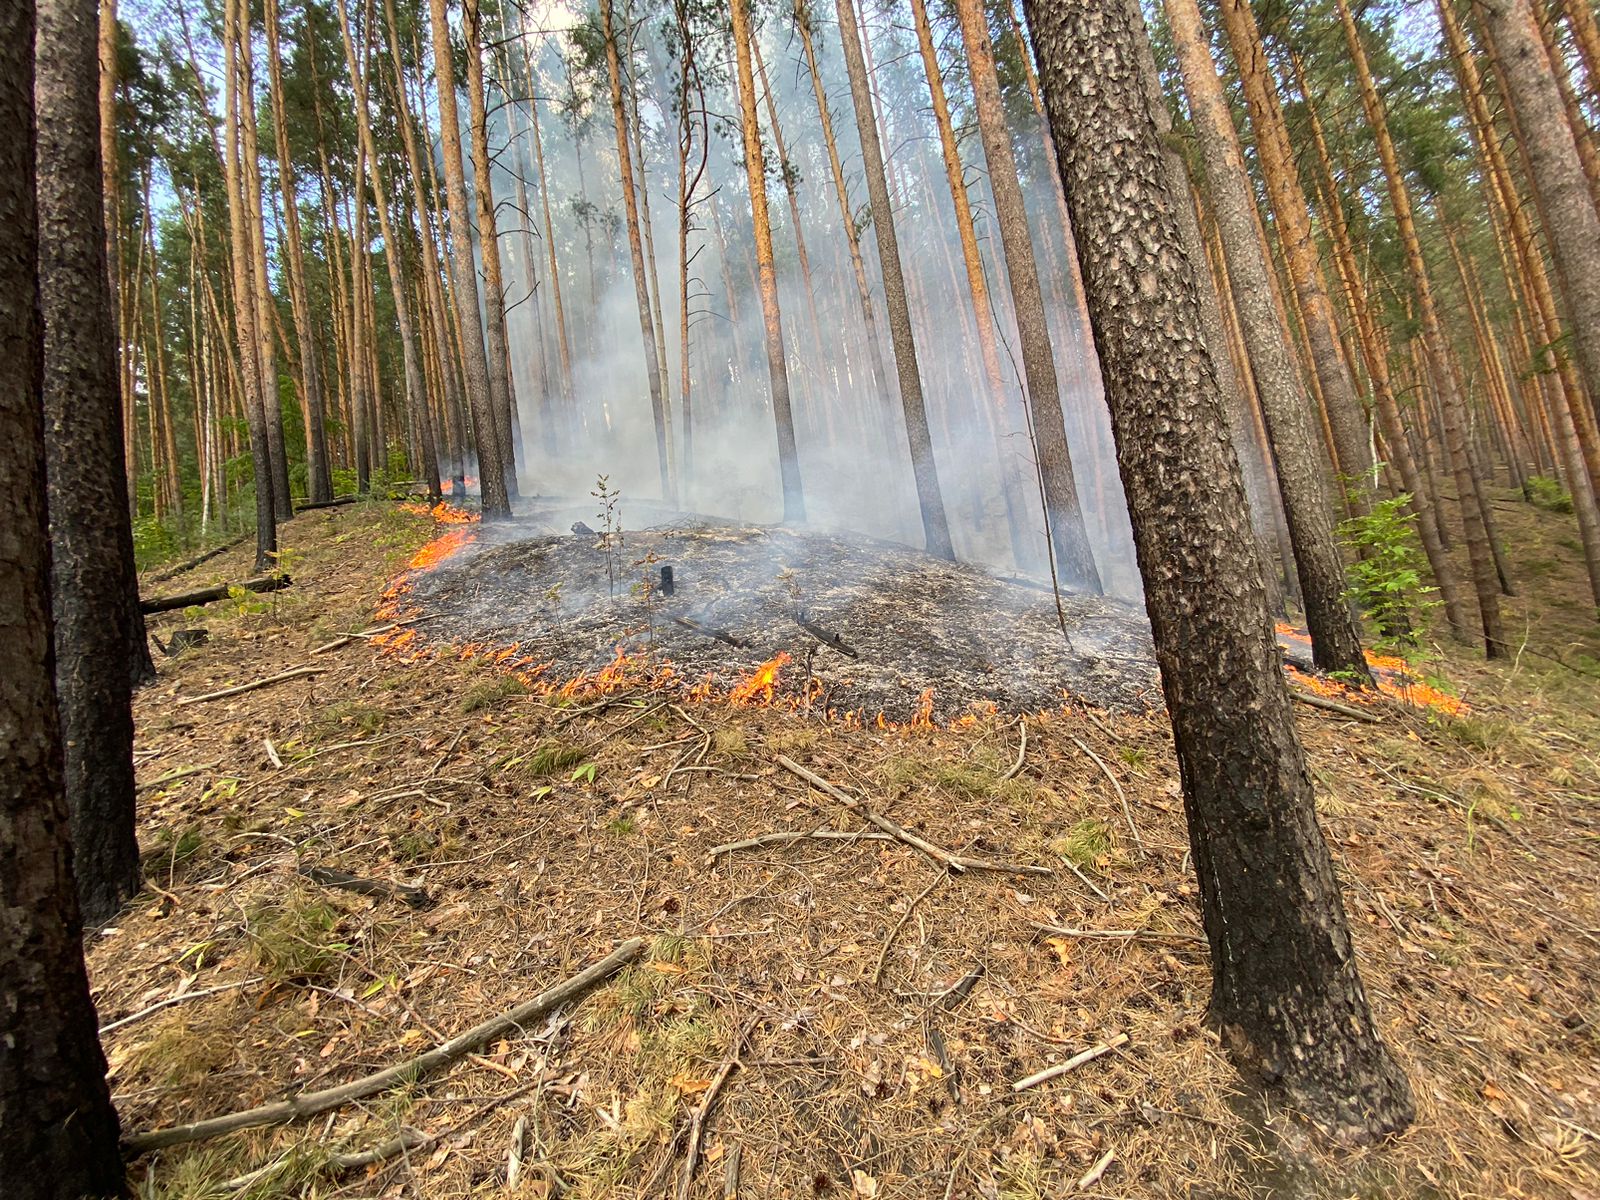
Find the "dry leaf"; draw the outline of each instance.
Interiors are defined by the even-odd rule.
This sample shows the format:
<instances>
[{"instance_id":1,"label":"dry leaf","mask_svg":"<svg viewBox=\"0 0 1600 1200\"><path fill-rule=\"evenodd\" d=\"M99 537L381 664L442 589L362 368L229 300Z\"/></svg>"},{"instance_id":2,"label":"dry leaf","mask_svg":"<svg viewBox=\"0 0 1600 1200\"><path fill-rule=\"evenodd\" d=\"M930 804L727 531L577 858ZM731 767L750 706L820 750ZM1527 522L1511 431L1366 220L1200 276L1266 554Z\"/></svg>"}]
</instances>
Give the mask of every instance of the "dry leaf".
<instances>
[{"instance_id":1,"label":"dry leaf","mask_svg":"<svg viewBox=\"0 0 1600 1200\"><path fill-rule=\"evenodd\" d=\"M852 1195L860 1200L873 1200L878 1194L878 1184L875 1178L858 1169L853 1169L852 1174Z\"/></svg>"},{"instance_id":2,"label":"dry leaf","mask_svg":"<svg viewBox=\"0 0 1600 1200\"><path fill-rule=\"evenodd\" d=\"M653 960L646 965L657 973L679 975L684 974L686 969L682 966L676 963L658 960Z\"/></svg>"},{"instance_id":3,"label":"dry leaf","mask_svg":"<svg viewBox=\"0 0 1600 1200\"><path fill-rule=\"evenodd\" d=\"M700 1094L710 1087L711 1079L696 1077L681 1073L670 1078L670 1085L680 1092L686 1095Z\"/></svg>"}]
</instances>

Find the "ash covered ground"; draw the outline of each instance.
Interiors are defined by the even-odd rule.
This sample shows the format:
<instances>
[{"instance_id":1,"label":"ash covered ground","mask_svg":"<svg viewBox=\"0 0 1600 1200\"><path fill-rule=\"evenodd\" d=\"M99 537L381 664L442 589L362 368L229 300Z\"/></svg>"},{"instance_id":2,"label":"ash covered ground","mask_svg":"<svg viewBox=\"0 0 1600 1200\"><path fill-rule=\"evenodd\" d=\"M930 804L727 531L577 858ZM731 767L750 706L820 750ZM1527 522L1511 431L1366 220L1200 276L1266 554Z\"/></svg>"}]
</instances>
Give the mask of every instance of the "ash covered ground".
<instances>
[{"instance_id":1,"label":"ash covered ground","mask_svg":"<svg viewBox=\"0 0 1600 1200\"><path fill-rule=\"evenodd\" d=\"M1056 708L1069 699L1109 709L1143 709L1162 703L1146 618L1138 605L1063 592L1067 636L1063 636L1049 587L997 578L976 567L933 559L912 549L859 536L736 524L632 507L618 546L598 532L571 532L574 522L600 528L593 503L565 506L546 503L511 523L480 528L473 544L412 581L410 601L434 618L417 627L424 640L503 646L518 642L521 654L552 663L552 678L597 670L612 660L617 647L668 661L692 682L708 676L723 688L734 685L783 651L792 658L781 671L777 699L802 696L814 688L813 706L904 722L925 711L930 688L933 720L945 721L990 702L1006 713ZM673 593L661 589L661 568L671 567Z\"/></svg>"}]
</instances>

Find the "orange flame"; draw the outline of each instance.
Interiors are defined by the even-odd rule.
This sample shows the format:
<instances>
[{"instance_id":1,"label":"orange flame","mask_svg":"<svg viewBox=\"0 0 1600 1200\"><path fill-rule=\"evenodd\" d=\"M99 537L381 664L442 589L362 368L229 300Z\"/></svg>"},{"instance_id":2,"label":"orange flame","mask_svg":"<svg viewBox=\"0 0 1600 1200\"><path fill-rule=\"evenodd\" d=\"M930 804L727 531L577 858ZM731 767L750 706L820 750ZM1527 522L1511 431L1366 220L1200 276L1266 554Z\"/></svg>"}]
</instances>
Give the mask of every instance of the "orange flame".
<instances>
[{"instance_id":1,"label":"orange flame","mask_svg":"<svg viewBox=\"0 0 1600 1200\"><path fill-rule=\"evenodd\" d=\"M1426 707L1455 717L1471 710L1459 697L1448 694L1417 678L1410 663L1403 658L1377 654L1367 649L1364 654L1380 692L1415 707ZM1308 690L1325 697L1359 704L1372 702L1372 693L1365 689L1351 688L1331 679L1306 673L1286 663L1285 672ZM1306 632L1281 622L1274 626L1279 637L1310 653L1310 638Z\"/></svg>"},{"instance_id":2,"label":"orange flame","mask_svg":"<svg viewBox=\"0 0 1600 1200\"><path fill-rule=\"evenodd\" d=\"M775 657L762 664L753 674L734 688L729 695L730 702L737 704L771 704L781 668L792 660L787 652L780 651Z\"/></svg>"}]
</instances>

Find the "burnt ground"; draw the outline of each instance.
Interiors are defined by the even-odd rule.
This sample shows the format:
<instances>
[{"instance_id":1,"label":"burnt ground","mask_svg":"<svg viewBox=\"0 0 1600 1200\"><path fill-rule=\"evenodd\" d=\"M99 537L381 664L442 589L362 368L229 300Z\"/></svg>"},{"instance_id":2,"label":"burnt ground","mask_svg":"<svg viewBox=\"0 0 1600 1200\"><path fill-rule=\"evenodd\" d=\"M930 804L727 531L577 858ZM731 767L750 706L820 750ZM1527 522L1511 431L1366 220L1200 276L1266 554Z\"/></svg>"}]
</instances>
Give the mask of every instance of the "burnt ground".
<instances>
[{"instance_id":1,"label":"burnt ground","mask_svg":"<svg viewBox=\"0 0 1600 1200\"><path fill-rule=\"evenodd\" d=\"M518 521L480 532L475 542L415 579L409 599L418 611L438 615L419 627L422 642L475 643L490 652L513 644L534 664L554 663L557 674L599 670L617 649L670 662L682 676L728 687L780 653L791 656L777 694L811 699L814 708L907 722L921 713L944 722L980 706L1017 714L1058 707L1066 695L1101 708L1142 709L1160 700L1147 623L1139 607L1111 599L1065 593L1059 616L1052 590L1034 581L1012 581L873 539L646 513L641 527L614 536L569 531L574 522L601 527L592 503L543 506ZM665 567L672 571L672 595L659 583Z\"/></svg>"},{"instance_id":2,"label":"burnt ground","mask_svg":"<svg viewBox=\"0 0 1600 1200\"><path fill-rule=\"evenodd\" d=\"M1600 694L1597 641L1567 518L1506 502L1502 516L1525 596L1510 602L1527 639L1513 664L1491 669L1443 649L1423 669L1472 705L1459 719L1382 703L1377 724L1296 708L1375 1014L1418 1094L1417 1125L1385 1147L1337 1151L1241 1082L1203 1022L1208 983L1170 739L1161 715L1073 706L1019 719L983 713L950 727L879 729L789 708L689 702L633 679L602 696L532 689L486 655L407 657L357 639L313 655L340 634L367 629L388 583L433 532L427 520L379 504L305 515L284 530L293 588L156 620L156 631L205 626L210 642L168 661L136 706L148 888L114 924L89 936L90 972L108 1054L125 1130L166 1126L341 1082L397 1063L557 982L635 934L650 939L642 960L559 1015L445 1072L314 1119L143 1156L131 1171L150 1199L676 1195L688 1124L742 1032L745 1047L710 1113L690 1196L782 1197L1530 1197L1590 1200L1600 1192L1600 1003ZM942 847L1056 869L1052 876L942 875L898 841L809 839L706 857L715 846L772 831L863 828L841 805L774 765L783 753ZM423 888L429 907L323 887L299 872L316 865ZM327 1154L373 1147L408 1127L440 1138L426 1148L355 1170L330 1170ZM1122 1033L1129 1041L1055 1082L1013 1095L1013 1081ZM175 590L250 574L243 546L151 591ZM325 672L202 704L177 701L306 665ZM517 1192L505 1188L507 1147L520 1119L530 1148ZM221 1184L272 1163L278 1168L231 1194Z\"/></svg>"}]
</instances>

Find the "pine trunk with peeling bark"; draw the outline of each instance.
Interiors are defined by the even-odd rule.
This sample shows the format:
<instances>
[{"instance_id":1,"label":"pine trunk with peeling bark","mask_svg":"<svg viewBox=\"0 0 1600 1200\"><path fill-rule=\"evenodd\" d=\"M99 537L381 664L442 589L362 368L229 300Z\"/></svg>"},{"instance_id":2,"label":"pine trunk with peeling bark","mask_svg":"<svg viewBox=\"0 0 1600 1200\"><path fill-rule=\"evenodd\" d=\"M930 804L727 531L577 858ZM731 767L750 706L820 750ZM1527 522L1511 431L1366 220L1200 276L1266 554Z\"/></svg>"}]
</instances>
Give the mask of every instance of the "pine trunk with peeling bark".
<instances>
[{"instance_id":1,"label":"pine trunk with peeling bark","mask_svg":"<svg viewBox=\"0 0 1600 1200\"><path fill-rule=\"evenodd\" d=\"M1318 432L1272 297L1269 263L1256 231L1251 187L1225 95L1211 56L1209 41L1196 0L1166 0L1166 10L1222 245L1227 261L1236 309L1276 461L1316 665L1325 670L1347 672L1371 681L1358 630L1345 597L1347 580L1333 525L1338 501L1329 494L1316 450Z\"/></svg>"},{"instance_id":2,"label":"pine trunk with peeling bark","mask_svg":"<svg viewBox=\"0 0 1600 1200\"><path fill-rule=\"evenodd\" d=\"M446 16L446 0L429 0L429 20L440 113L440 133L450 225L451 273L457 330L461 345L466 391L478 448L478 469L483 516L487 520L510 518L511 511L496 420L489 385L489 367L477 302L478 293L465 179L453 62Z\"/></svg>"},{"instance_id":3,"label":"pine trunk with peeling bark","mask_svg":"<svg viewBox=\"0 0 1600 1200\"><path fill-rule=\"evenodd\" d=\"M870 200L887 305L903 413L927 553L952 560L954 556L923 397L921 377L879 134L862 41L852 0L835 0Z\"/></svg>"},{"instance_id":4,"label":"pine trunk with peeling bark","mask_svg":"<svg viewBox=\"0 0 1600 1200\"><path fill-rule=\"evenodd\" d=\"M1074 476L1050 334L1036 268L1031 231L1002 104L983 0L955 0L976 104L976 112L1012 298L1026 388L1056 570L1062 580L1073 587L1098 594L1103 588L1088 538Z\"/></svg>"},{"instance_id":5,"label":"pine trunk with peeling bark","mask_svg":"<svg viewBox=\"0 0 1600 1200\"><path fill-rule=\"evenodd\" d=\"M1193 275L1175 223L1157 136L1145 99L1132 6L1093 0L1028 0L1026 7L1047 108L1077 237L1088 307L1104 376L1162 680L1172 722L1213 970L1211 1016L1240 1069L1278 1090L1323 1128L1350 1141L1378 1138L1405 1128L1414 1116L1409 1086L1378 1035L1359 977L1331 858L1316 823L1312 785L1294 723L1249 532L1246 505L1209 356L1200 337Z\"/></svg>"}]
</instances>

